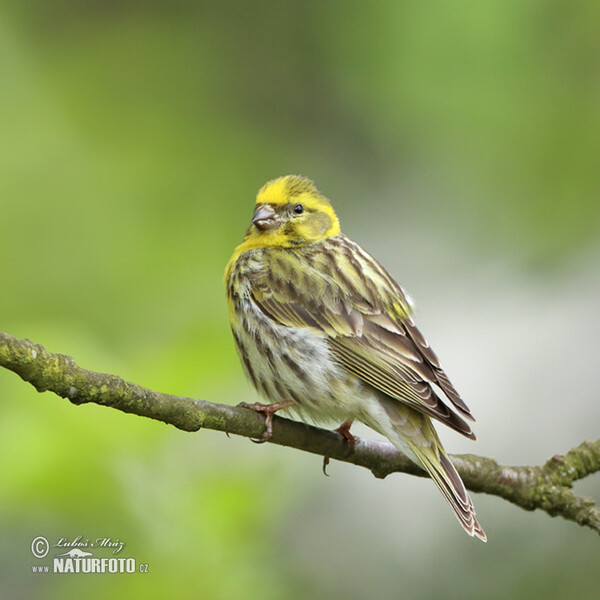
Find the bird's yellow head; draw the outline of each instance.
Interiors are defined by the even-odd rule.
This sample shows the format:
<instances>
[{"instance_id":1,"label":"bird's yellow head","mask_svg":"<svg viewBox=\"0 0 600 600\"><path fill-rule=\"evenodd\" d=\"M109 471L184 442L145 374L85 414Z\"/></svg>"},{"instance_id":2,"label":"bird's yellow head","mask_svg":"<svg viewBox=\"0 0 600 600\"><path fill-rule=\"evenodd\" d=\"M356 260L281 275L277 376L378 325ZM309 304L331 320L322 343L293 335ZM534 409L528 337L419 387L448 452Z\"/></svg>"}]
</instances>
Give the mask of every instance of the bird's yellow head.
<instances>
[{"instance_id":1,"label":"bird's yellow head","mask_svg":"<svg viewBox=\"0 0 600 600\"><path fill-rule=\"evenodd\" d=\"M254 215L243 244L244 249L267 247L290 247L317 242L340 233L339 221L330 203L317 189L311 180L303 176L287 175L268 182L258 191Z\"/></svg>"}]
</instances>

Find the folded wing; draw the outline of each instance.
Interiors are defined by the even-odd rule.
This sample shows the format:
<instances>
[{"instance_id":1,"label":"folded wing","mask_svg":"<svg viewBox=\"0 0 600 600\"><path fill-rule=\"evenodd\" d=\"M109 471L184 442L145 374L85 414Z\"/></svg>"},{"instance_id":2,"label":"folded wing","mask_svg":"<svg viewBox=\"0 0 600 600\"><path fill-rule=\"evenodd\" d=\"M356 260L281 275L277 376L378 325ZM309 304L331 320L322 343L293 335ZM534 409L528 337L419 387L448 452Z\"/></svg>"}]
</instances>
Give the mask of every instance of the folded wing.
<instances>
[{"instance_id":1,"label":"folded wing","mask_svg":"<svg viewBox=\"0 0 600 600\"><path fill-rule=\"evenodd\" d=\"M349 279L349 285L316 261L313 255L309 261L302 261L302 254L297 258L298 264L290 264L288 254L285 261L273 261L274 268L263 275L253 288L253 299L263 312L279 324L292 327L307 328L327 338L333 357L345 368L363 381L386 395L442 422L469 438L476 438L464 417L473 420L470 412L443 370L437 357L411 319L407 302L400 287L372 258L365 267L378 293L360 293L360 286L350 284L355 279ZM436 393L436 389L445 395L452 408ZM382 271L380 281L376 267ZM311 281L318 281L318 285L311 285Z\"/></svg>"}]
</instances>

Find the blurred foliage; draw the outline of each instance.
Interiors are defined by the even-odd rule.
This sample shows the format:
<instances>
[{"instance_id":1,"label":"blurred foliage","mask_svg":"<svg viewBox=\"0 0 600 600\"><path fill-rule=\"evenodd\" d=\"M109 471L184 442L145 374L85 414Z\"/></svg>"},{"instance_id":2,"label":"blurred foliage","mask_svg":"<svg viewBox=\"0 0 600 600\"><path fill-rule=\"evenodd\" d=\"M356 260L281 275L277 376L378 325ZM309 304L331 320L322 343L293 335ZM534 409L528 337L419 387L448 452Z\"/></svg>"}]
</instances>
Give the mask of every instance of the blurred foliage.
<instances>
[{"instance_id":1,"label":"blurred foliage","mask_svg":"<svg viewBox=\"0 0 600 600\"><path fill-rule=\"evenodd\" d=\"M224 265L248 223L255 191L268 179L291 171L310 175L344 212L357 214L380 203L370 227L415 210L480 253L504 255L522 268L562 268L565 259L597 244L600 225L600 46L597 29L600 11L598 2L363 2L242 2L66 0L5 0L0 6L0 57L3 83L0 99L0 203L3 257L0 263L0 329L72 355L85 367L112 372L159 390L233 403L247 397L229 335L221 281ZM335 595L324 580L295 568L281 548L282 524L315 476L291 475L273 449L247 451L247 442L207 433L189 435L97 407L76 408L57 398L38 395L8 373L0 373L0 452L4 465L0 486L0 521L3 589L13 598L58 597L84 593L87 599L141 592L145 597L272 598ZM34 535L73 536L119 536L130 555L150 564L149 576L95 576L91 587L85 577L32 576L29 544ZM510 582L512 596L562 598L563 584L534 585L523 572ZM364 597L369 593L358 585L344 597ZM585 561L572 572L585 579ZM293 544L301 522L285 541ZM392 583L382 586L382 595L392 594Z\"/></svg>"}]
</instances>

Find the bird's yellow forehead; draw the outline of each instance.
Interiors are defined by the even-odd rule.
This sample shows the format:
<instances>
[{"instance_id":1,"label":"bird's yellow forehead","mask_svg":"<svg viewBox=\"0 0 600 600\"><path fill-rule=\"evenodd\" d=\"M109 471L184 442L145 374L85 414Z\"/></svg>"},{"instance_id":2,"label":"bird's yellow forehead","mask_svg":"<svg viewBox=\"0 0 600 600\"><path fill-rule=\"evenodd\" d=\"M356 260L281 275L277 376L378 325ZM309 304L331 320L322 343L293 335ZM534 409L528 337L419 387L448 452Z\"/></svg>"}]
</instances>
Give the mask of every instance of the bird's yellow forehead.
<instances>
[{"instance_id":1,"label":"bird's yellow forehead","mask_svg":"<svg viewBox=\"0 0 600 600\"><path fill-rule=\"evenodd\" d=\"M314 183L306 177L295 175L287 175L268 182L260 189L257 195L256 203L275 204L285 204L289 202L294 198L305 194L312 195L320 195Z\"/></svg>"}]
</instances>

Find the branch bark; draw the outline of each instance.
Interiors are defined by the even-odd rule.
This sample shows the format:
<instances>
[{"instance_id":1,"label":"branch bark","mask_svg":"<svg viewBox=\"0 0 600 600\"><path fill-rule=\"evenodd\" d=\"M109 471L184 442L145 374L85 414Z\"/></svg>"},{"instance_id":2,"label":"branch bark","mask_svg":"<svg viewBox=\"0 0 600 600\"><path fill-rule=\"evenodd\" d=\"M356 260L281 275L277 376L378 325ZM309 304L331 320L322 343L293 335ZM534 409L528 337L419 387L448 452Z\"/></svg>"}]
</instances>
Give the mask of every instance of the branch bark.
<instances>
[{"instance_id":1,"label":"branch bark","mask_svg":"<svg viewBox=\"0 0 600 600\"><path fill-rule=\"evenodd\" d=\"M93 402L129 413L161 421L190 432L205 428L257 439L264 433L264 417L251 410L156 392L124 380L119 376L90 371L78 366L70 356L49 352L41 345L0 332L0 365L14 372L40 392L51 391L77 405ZM584 442L563 455L555 455L542 466L501 466L494 459L467 454L450 456L468 489L501 497L527 510L542 509L552 516L560 516L600 533L600 509L591 499L577 496L571 488L574 482L600 470L600 440ZM389 443L357 438L353 453L348 454L346 442L341 434L275 416L270 442L365 467L380 479L395 471L420 476L428 475Z\"/></svg>"}]
</instances>

